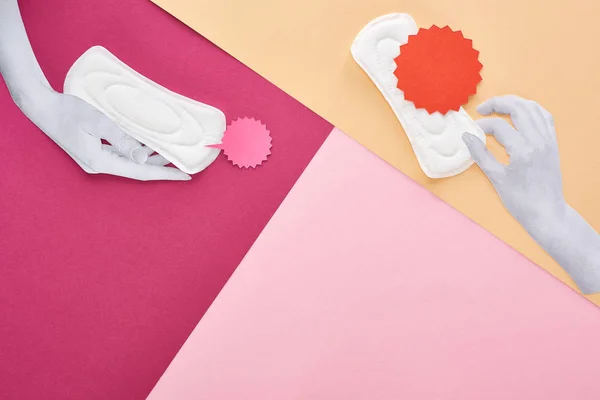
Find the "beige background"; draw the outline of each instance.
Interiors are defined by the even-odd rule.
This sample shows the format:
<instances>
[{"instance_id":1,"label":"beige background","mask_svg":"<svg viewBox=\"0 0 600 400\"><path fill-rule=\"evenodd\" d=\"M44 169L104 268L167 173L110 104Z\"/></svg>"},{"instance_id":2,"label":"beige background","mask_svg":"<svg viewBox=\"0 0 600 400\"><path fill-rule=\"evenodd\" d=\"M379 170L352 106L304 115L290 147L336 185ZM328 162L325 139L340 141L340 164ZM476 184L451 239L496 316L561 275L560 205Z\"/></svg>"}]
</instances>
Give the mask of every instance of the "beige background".
<instances>
[{"instance_id":1,"label":"beige background","mask_svg":"<svg viewBox=\"0 0 600 400\"><path fill-rule=\"evenodd\" d=\"M567 2L552 0L299 0L152 0L157 4L243 62L469 217L569 285L575 287L564 271L538 247L504 209L490 184L476 167L459 176L442 180L431 180L422 173L407 139L389 107L374 85L354 62L350 54L350 45L360 29L374 17L393 12L409 13L422 27L449 25L464 32L465 36L472 39L484 66L478 93L465 108L476 119L475 105L494 95L515 94L537 100L555 115L567 199L596 229L600 229L600 173L600 134L597 121L600 114L600 62L598 41L600 37L600 2L593 0L571 0ZM491 138L489 147L506 162L506 157L501 147ZM588 297L600 305L600 294Z\"/></svg>"}]
</instances>

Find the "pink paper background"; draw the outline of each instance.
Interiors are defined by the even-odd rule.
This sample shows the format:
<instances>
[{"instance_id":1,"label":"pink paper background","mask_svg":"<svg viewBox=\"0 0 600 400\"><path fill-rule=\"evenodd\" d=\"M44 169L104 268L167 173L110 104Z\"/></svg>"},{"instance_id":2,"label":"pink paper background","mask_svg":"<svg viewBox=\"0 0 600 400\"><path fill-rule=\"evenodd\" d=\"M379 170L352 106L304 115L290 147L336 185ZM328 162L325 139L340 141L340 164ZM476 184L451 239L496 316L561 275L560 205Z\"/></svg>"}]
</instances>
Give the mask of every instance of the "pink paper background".
<instances>
[{"instance_id":1,"label":"pink paper background","mask_svg":"<svg viewBox=\"0 0 600 400\"><path fill-rule=\"evenodd\" d=\"M145 398L330 131L332 126L148 1L144 0L19 0L35 52L53 87L60 89L70 64L92 45L102 45L139 72L174 91L222 109L230 120L247 115L265 121L273 137L273 153L265 164L256 170L240 170L221 157L208 169L186 183L141 183L108 176L87 176L60 148L30 123L15 107L4 85L0 83L0 144L3 165L0 171L0 399L87 400L129 400Z\"/></svg>"},{"instance_id":2,"label":"pink paper background","mask_svg":"<svg viewBox=\"0 0 600 400\"><path fill-rule=\"evenodd\" d=\"M600 384L596 366L600 357L600 311L590 302L340 132L333 131L153 391L148 400L236 399L293 400L484 400L598 400Z\"/></svg>"}]
</instances>

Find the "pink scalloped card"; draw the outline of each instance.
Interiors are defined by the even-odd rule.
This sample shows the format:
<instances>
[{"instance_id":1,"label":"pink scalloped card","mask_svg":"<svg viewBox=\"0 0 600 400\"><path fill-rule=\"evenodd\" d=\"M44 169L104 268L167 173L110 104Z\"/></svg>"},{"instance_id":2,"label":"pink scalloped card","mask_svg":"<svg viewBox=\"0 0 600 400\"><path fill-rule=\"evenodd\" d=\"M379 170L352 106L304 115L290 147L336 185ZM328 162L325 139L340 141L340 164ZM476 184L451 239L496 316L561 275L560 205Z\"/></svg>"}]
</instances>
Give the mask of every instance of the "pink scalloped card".
<instances>
[{"instance_id":1,"label":"pink scalloped card","mask_svg":"<svg viewBox=\"0 0 600 400\"><path fill-rule=\"evenodd\" d=\"M267 156L271 154L272 142L272 138L268 129L261 121L253 118L244 117L232 121L227 128L221 143L207 146L213 148L221 149L229 161L241 168L254 168L260 165L267 160Z\"/></svg>"}]
</instances>

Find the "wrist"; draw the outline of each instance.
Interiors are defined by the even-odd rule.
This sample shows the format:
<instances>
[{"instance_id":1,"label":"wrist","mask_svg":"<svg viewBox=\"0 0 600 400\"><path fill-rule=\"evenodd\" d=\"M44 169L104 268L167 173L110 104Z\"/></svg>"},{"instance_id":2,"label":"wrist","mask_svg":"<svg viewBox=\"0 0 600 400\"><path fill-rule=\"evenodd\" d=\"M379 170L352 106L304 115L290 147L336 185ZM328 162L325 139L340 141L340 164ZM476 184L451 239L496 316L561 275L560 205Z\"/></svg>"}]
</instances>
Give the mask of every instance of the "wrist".
<instances>
[{"instance_id":1,"label":"wrist","mask_svg":"<svg viewBox=\"0 0 600 400\"><path fill-rule=\"evenodd\" d=\"M539 242L541 240L549 240L558 235L562 234L560 227L564 227L569 217L571 208L563 197L550 202L538 203L533 211L531 211L525 221L521 221L523 226L533 238Z\"/></svg>"},{"instance_id":2,"label":"wrist","mask_svg":"<svg viewBox=\"0 0 600 400\"><path fill-rule=\"evenodd\" d=\"M55 91L41 82L29 81L25 85L13 84L7 80L7 85L12 98L15 103L23 113L31 119L37 113L43 110L48 103L49 98L55 94Z\"/></svg>"},{"instance_id":3,"label":"wrist","mask_svg":"<svg viewBox=\"0 0 600 400\"><path fill-rule=\"evenodd\" d=\"M532 237L569 275L584 294L590 294L600 291L600 237L593 227L589 225L579 213L565 202L561 207L552 212L540 217L536 223L525 227Z\"/></svg>"}]
</instances>

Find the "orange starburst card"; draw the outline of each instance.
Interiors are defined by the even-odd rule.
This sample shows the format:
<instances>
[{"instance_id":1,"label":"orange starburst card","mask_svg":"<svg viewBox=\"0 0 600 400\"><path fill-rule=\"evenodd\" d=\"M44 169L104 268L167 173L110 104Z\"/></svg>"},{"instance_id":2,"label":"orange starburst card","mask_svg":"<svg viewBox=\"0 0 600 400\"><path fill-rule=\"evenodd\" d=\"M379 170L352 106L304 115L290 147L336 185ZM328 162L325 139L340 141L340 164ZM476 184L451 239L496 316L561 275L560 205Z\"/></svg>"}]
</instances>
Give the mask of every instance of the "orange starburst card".
<instances>
[{"instance_id":1,"label":"orange starburst card","mask_svg":"<svg viewBox=\"0 0 600 400\"><path fill-rule=\"evenodd\" d=\"M394 73L398 80L398 88L404 92L405 99L414 103L416 108L425 108L430 114L437 112L445 114L451 110L458 111L462 105L466 104L470 96L476 93L478 83L482 80L480 73L482 65L478 59L479 52L473 48L471 40L464 37L461 31L454 31L447 26L440 28L435 25L428 29L421 28L416 35L409 36L408 42L400 47L400 54L395 60L397 68Z\"/></svg>"}]
</instances>

